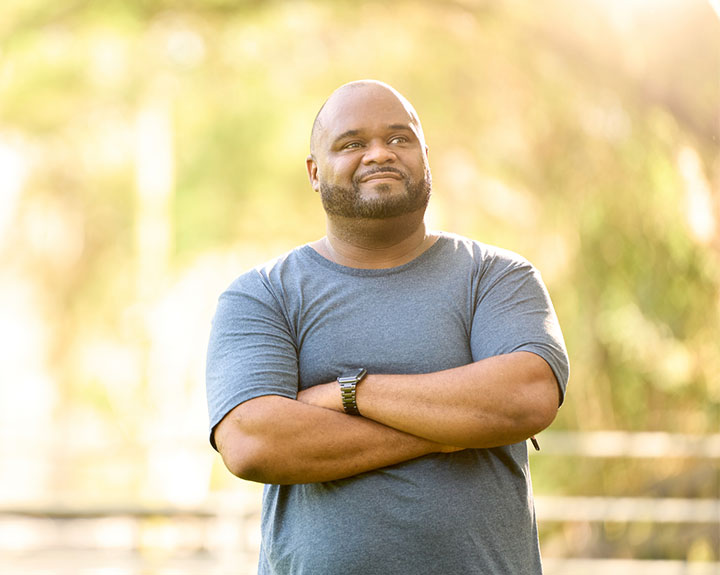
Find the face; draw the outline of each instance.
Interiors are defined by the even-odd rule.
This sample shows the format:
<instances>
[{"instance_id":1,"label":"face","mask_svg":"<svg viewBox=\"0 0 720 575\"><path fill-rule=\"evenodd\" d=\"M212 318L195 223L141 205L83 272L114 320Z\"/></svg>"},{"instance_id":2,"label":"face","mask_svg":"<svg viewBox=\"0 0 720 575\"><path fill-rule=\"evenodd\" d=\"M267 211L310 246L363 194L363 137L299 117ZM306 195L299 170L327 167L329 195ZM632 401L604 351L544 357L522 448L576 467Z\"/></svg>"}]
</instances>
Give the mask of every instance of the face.
<instances>
[{"instance_id":1,"label":"face","mask_svg":"<svg viewBox=\"0 0 720 575\"><path fill-rule=\"evenodd\" d=\"M308 159L308 170L313 188L320 193L324 209L328 215L355 218L383 219L398 216L426 208L431 190L431 178L427 158L427 151L419 123L406 105L392 92L382 86L371 84L342 89L332 96L321 113L319 120L321 125L313 142L313 153Z\"/></svg>"}]
</instances>

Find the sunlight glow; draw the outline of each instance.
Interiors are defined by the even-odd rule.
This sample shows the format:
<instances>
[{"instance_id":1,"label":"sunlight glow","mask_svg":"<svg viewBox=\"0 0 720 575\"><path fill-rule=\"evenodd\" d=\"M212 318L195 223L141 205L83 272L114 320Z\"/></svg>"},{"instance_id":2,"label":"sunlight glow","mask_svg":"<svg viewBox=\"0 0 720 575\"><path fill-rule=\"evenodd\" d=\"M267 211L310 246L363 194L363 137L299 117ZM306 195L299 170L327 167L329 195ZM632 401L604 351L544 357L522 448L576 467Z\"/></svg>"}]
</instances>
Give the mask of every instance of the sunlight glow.
<instances>
[{"instance_id":1,"label":"sunlight glow","mask_svg":"<svg viewBox=\"0 0 720 575\"><path fill-rule=\"evenodd\" d=\"M713 208L713 203L710 185L705 176L699 154L693 149L686 146L679 152L677 160L680 174L685 183L686 201L686 218L693 236L700 244L707 245L713 240L717 230L717 223Z\"/></svg>"},{"instance_id":2,"label":"sunlight glow","mask_svg":"<svg viewBox=\"0 0 720 575\"><path fill-rule=\"evenodd\" d=\"M720 0L709 0L709 2L711 6L715 12L719 19L720 17Z\"/></svg>"},{"instance_id":3,"label":"sunlight glow","mask_svg":"<svg viewBox=\"0 0 720 575\"><path fill-rule=\"evenodd\" d=\"M28 174L28 162L26 157L14 146L0 137L0 242L6 235L7 229L13 220L26 178Z\"/></svg>"}]
</instances>

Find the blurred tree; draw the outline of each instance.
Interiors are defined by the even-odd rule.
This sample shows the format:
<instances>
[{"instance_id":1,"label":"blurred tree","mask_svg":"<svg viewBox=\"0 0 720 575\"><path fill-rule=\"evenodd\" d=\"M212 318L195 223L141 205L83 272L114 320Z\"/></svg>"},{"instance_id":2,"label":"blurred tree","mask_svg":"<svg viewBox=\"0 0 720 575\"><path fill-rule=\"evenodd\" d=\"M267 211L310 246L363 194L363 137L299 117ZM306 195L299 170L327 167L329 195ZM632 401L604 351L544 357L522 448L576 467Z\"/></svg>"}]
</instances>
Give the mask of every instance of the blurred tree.
<instances>
[{"instance_id":1,"label":"blurred tree","mask_svg":"<svg viewBox=\"0 0 720 575\"><path fill-rule=\"evenodd\" d=\"M220 289L247 266L323 234L322 212L303 171L311 122L323 99L341 82L371 76L394 84L417 105L430 146L435 188L431 211L433 225L519 251L537 264L548 282L572 355L570 395L555 426L573 429L635 429L701 433L716 432L720 416L720 251L718 128L720 121L720 33L711 8L705 1L617 2L554 0L542 3L485 1L409 2L169 0L53 3L46 0L5 0L0 25L0 177L0 196L8 211L0 221L0 250L5 286L32 285L38 297L30 307L47 325L49 337L28 347L45 364L58 404L50 423L59 424L71 442L90 433L146 448L156 418L171 380L157 388L155 380L173 377L188 406L201 402L203 378L165 348L169 363L158 363L159 339L170 338L154 321L183 332L183 315L212 306ZM5 396L16 394L25 363L6 365ZM196 276L234 254L239 257L202 285ZM159 197L143 195L142 178L160 178ZM626 470L607 477L620 491L631 488ZM142 475L124 483L135 497L143 491ZM152 283L143 277L155 267L158 277ZM88 476L73 484L93 489Z\"/></svg>"}]
</instances>

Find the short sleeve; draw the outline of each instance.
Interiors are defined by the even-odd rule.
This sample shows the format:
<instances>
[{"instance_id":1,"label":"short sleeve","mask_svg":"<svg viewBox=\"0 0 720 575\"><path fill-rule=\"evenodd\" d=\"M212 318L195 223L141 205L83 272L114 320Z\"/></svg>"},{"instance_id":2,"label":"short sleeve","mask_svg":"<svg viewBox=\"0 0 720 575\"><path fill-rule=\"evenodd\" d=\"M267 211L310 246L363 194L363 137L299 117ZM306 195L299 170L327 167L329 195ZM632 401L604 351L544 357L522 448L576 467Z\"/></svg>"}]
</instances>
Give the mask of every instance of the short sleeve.
<instances>
[{"instance_id":1,"label":"short sleeve","mask_svg":"<svg viewBox=\"0 0 720 575\"><path fill-rule=\"evenodd\" d=\"M569 363L566 348L557 317L548 292L537 269L524 259L510 252L501 252L490 260L484 268L479 270L476 282L475 305L471 335L471 349L475 361L496 355L506 354L519 351L527 351L537 354L549 364L557 380L560 391L560 404L563 400L569 376Z\"/></svg>"},{"instance_id":2,"label":"short sleeve","mask_svg":"<svg viewBox=\"0 0 720 575\"><path fill-rule=\"evenodd\" d=\"M210 440L214 447L212 432L225 415L236 406L248 400L265 395L279 395L292 398L296 398L298 385L298 367L296 347L280 304L257 269L242 275L220 296L212 324L208 347L206 369L206 390L210 424Z\"/></svg>"}]
</instances>

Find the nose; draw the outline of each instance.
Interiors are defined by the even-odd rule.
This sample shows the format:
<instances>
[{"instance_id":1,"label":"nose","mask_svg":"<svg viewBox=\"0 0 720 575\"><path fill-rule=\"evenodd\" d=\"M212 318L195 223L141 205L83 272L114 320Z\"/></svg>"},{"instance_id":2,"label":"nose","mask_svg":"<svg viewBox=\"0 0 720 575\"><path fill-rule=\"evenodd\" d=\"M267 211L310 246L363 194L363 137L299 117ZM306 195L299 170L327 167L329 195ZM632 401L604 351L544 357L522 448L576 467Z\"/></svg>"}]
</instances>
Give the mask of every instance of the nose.
<instances>
[{"instance_id":1,"label":"nose","mask_svg":"<svg viewBox=\"0 0 720 575\"><path fill-rule=\"evenodd\" d=\"M396 157L393 151L388 147L384 141L373 141L368 144L362 161L366 164L370 164L374 163L379 164L395 161Z\"/></svg>"}]
</instances>

